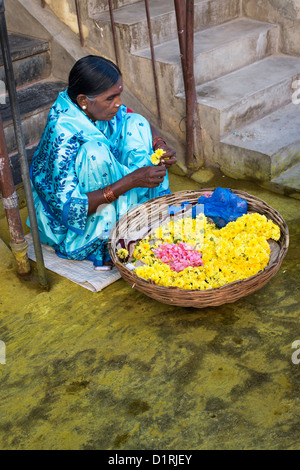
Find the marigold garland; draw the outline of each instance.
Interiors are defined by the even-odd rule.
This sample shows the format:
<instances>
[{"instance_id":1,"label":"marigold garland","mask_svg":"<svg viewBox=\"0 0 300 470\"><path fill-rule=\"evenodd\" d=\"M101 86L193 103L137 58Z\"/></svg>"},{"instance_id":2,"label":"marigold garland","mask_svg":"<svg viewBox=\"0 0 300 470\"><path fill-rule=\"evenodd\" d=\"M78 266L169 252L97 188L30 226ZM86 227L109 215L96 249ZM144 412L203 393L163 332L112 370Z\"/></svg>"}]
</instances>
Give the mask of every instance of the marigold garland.
<instances>
[{"instance_id":1,"label":"marigold garland","mask_svg":"<svg viewBox=\"0 0 300 470\"><path fill-rule=\"evenodd\" d=\"M154 165L159 165L161 161L161 157L167 152L159 148L151 155L151 163Z\"/></svg>"},{"instance_id":2,"label":"marigold garland","mask_svg":"<svg viewBox=\"0 0 300 470\"><path fill-rule=\"evenodd\" d=\"M178 287L182 289L206 289L217 288L234 281L244 279L256 274L268 265L270 253L270 246L267 241L269 239L280 240L280 228L265 216L257 213L248 213L239 218L235 222L231 222L221 229L210 223L203 214L198 215L196 219L186 218L171 222L156 229L153 233L136 244L133 254L134 261L139 259L144 265L135 267L135 272L138 276L156 283L157 285L169 287ZM181 270L172 269L171 265L174 260L163 260L157 255L161 250L162 245L179 245L182 243L193 247L195 254L202 255L203 266L191 263L187 266L183 261L188 259L183 255ZM172 257L172 249L168 251L168 256Z\"/></svg>"}]
</instances>

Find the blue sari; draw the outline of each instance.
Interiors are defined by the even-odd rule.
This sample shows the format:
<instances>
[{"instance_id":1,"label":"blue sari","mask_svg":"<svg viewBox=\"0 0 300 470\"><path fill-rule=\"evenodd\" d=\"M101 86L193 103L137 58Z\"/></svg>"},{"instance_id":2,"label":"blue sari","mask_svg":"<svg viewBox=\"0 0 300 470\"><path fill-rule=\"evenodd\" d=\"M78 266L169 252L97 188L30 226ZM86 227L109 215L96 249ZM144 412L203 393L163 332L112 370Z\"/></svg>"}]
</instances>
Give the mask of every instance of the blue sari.
<instances>
[{"instance_id":1,"label":"blue sari","mask_svg":"<svg viewBox=\"0 0 300 470\"><path fill-rule=\"evenodd\" d=\"M128 113L125 105L120 106L118 113L111 121L91 121L70 99L66 91L60 93L49 113L47 123L31 165L31 177L33 194L41 242L52 246L58 255L70 259L78 260L89 259L98 267L110 259L107 244L110 231L118 219L133 207L155 197L170 194L168 174L157 188L135 188L129 191L112 203L99 206L95 214L88 215L88 198L86 193L100 189L119 180L129 173L144 166L151 165L150 157L153 152L151 128L147 120L138 114Z\"/></svg>"}]
</instances>

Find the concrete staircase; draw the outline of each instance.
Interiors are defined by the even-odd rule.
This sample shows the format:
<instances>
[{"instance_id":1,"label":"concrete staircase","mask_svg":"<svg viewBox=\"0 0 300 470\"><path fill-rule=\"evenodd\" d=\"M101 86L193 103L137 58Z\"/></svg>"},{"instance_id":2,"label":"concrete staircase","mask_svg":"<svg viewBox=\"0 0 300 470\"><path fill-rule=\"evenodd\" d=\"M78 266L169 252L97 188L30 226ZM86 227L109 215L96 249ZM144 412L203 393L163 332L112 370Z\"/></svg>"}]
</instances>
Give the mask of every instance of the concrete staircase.
<instances>
[{"instance_id":1,"label":"concrete staircase","mask_svg":"<svg viewBox=\"0 0 300 470\"><path fill-rule=\"evenodd\" d=\"M30 165L36 146L39 141L45 125L50 108L60 91L66 88L66 83L53 78L51 74L51 56L49 44L47 41L31 38L19 35L9 35L9 42L12 59L22 124L27 153L27 157ZM8 95L0 96L0 112L3 123L5 136L15 185L21 184L21 174L16 143L10 105ZM0 80L6 81L2 55L0 55Z\"/></svg>"},{"instance_id":2,"label":"concrete staircase","mask_svg":"<svg viewBox=\"0 0 300 470\"><path fill-rule=\"evenodd\" d=\"M218 168L229 177L253 180L273 190L299 197L300 187L300 105L293 104L294 82L300 78L300 58L281 54L281 31L278 25L253 20L242 16L241 0L195 0L195 21L194 52L198 107L201 120L205 160L207 165ZM150 6L155 54L164 124L183 142L185 132L181 129L185 106L185 100L173 0L150 0ZM151 81L152 74L150 49L144 1L115 0L114 15L121 58L121 66L126 82L140 94L139 99L155 114L154 90ZM110 23L109 14L100 2L95 2L95 7L91 8L90 15L104 32Z\"/></svg>"}]
</instances>

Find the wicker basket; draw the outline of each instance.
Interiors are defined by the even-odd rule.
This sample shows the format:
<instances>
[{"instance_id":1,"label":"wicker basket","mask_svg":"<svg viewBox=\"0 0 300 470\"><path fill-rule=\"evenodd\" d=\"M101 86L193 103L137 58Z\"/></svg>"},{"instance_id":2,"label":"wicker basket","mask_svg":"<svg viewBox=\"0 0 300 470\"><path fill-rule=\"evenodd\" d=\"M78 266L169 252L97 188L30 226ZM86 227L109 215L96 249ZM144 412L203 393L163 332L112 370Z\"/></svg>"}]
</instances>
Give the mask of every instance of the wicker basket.
<instances>
[{"instance_id":1,"label":"wicker basket","mask_svg":"<svg viewBox=\"0 0 300 470\"><path fill-rule=\"evenodd\" d=\"M116 253L119 248L126 248L131 255L135 243L149 234L153 227L149 225L149 220L159 219L161 225L167 217L168 206L179 204L184 200L194 204L204 192L211 192L215 189L208 188L197 191L184 191L150 200L132 209L118 221L111 232L109 240L109 248L111 259L117 267L122 277L133 287L159 302L179 306L201 308L235 302L235 301L256 291L261 288L277 273L288 250L289 240L288 227L279 213L261 200L242 191L234 190L231 191L247 201L248 207L248 212L257 212L264 215L278 225L281 231L281 239L277 242L271 242L271 252L269 264L266 268L255 275L248 278L230 283L218 288L203 290L187 290L174 287L167 287L159 286L154 283L138 277L135 273L119 260Z\"/></svg>"}]
</instances>

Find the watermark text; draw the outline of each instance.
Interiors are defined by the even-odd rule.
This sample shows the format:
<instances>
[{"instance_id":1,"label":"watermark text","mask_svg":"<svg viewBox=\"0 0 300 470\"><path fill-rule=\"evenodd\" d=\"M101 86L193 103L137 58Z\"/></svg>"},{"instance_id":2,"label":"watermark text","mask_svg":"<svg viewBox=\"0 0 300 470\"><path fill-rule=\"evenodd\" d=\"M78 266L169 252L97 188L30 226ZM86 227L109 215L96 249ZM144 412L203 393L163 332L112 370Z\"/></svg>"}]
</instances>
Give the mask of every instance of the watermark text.
<instances>
[{"instance_id":1,"label":"watermark text","mask_svg":"<svg viewBox=\"0 0 300 470\"><path fill-rule=\"evenodd\" d=\"M292 103L295 104L300 104L300 80L294 80L292 84L292 88L295 89L294 93L292 95Z\"/></svg>"},{"instance_id":2,"label":"watermark text","mask_svg":"<svg viewBox=\"0 0 300 470\"><path fill-rule=\"evenodd\" d=\"M0 364L6 364L6 349L5 344L4 342L0 340Z\"/></svg>"},{"instance_id":3,"label":"watermark text","mask_svg":"<svg viewBox=\"0 0 300 470\"><path fill-rule=\"evenodd\" d=\"M292 356L292 360L293 364L299 364L300 362L300 340L295 340L292 344L292 348L297 350L293 352Z\"/></svg>"}]
</instances>

